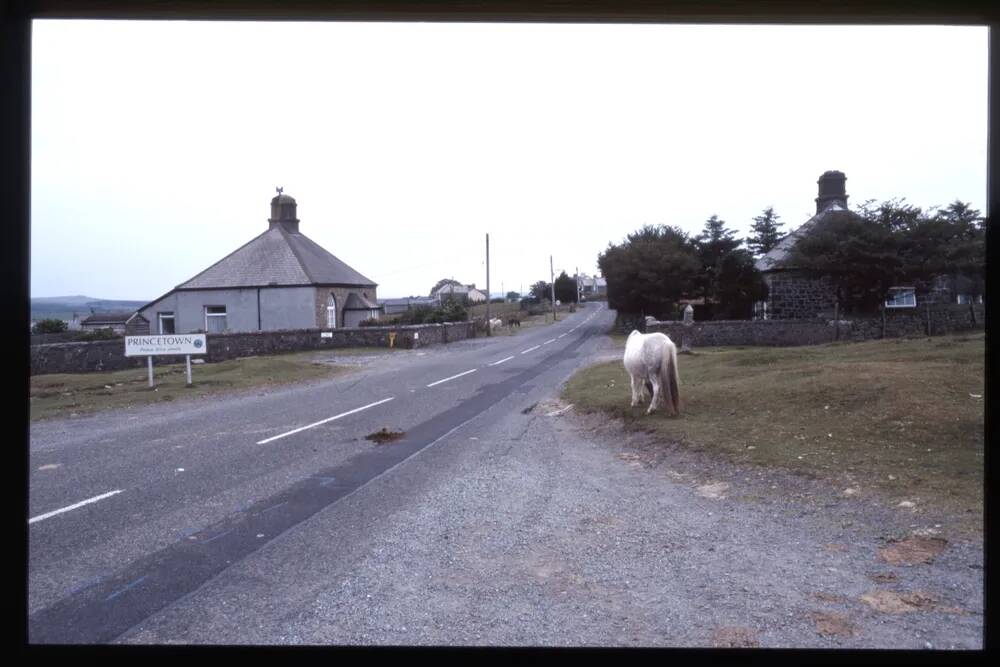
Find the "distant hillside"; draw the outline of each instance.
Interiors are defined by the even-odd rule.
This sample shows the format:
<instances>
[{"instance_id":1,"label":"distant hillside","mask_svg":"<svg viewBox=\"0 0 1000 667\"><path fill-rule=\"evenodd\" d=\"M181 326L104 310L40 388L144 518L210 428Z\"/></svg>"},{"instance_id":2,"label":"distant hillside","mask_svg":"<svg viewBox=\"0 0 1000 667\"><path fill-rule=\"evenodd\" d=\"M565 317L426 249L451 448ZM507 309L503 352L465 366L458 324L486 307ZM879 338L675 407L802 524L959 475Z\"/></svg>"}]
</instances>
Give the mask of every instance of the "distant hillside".
<instances>
[{"instance_id":1,"label":"distant hillside","mask_svg":"<svg viewBox=\"0 0 1000 667\"><path fill-rule=\"evenodd\" d=\"M80 295L75 296L31 298L30 303L30 316L32 320L51 318L68 320L72 319L74 314L83 319L92 312L123 311L133 311L149 302L147 301L114 300L94 298Z\"/></svg>"}]
</instances>

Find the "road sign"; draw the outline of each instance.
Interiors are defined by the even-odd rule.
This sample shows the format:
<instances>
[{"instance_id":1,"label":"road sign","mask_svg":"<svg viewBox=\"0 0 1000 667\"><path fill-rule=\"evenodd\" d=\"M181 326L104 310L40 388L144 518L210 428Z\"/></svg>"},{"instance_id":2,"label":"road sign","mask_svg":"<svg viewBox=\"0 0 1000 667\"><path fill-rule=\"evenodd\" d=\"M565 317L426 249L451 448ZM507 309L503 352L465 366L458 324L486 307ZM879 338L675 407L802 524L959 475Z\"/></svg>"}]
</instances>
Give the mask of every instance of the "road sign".
<instances>
[{"instance_id":1,"label":"road sign","mask_svg":"<svg viewBox=\"0 0 1000 667\"><path fill-rule=\"evenodd\" d=\"M148 356L148 379L150 388L154 387L153 370L153 356L160 355L186 355L186 371L187 385L192 385L190 354L205 354L207 350L206 334L164 334L166 335L125 336L125 357Z\"/></svg>"},{"instance_id":2,"label":"road sign","mask_svg":"<svg viewBox=\"0 0 1000 667\"><path fill-rule=\"evenodd\" d=\"M206 334L165 334L167 335L125 336L125 356L185 355L196 354L205 354L207 350Z\"/></svg>"}]
</instances>

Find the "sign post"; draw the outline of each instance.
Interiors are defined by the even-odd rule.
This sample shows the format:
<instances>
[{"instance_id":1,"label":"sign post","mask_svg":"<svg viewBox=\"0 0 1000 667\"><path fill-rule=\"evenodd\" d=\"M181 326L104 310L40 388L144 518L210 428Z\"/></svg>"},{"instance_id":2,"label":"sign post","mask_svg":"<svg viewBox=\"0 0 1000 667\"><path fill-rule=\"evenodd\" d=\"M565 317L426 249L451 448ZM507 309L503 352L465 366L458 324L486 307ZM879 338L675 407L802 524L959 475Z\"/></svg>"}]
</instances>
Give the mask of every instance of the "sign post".
<instances>
[{"instance_id":1,"label":"sign post","mask_svg":"<svg viewBox=\"0 0 1000 667\"><path fill-rule=\"evenodd\" d=\"M133 336L125 336L125 357L146 356L148 360L148 370L149 386L154 387L153 372L153 356L162 355L178 356L185 355L186 359L186 377L188 386L192 386L192 376L190 354L207 354L207 339L205 334L169 334L167 335Z\"/></svg>"}]
</instances>

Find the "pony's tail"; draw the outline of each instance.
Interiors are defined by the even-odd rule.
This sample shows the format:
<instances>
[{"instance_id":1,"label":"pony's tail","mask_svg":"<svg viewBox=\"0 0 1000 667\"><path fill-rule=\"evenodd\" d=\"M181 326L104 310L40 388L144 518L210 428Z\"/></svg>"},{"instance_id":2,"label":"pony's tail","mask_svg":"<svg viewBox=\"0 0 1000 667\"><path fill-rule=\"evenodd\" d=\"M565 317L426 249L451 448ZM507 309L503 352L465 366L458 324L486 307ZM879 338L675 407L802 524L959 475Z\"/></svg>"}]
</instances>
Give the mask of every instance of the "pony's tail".
<instances>
[{"instance_id":1,"label":"pony's tail","mask_svg":"<svg viewBox=\"0 0 1000 667\"><path fill-rule=\"evenodd\" d=\"M674 413L678 415L680 411L679 398L679 381L677 365L676 346L672 343L667 346L666 357L661 365L661 390L667 394L666 399L672 406Z\"/></svg>"}]
</instances>

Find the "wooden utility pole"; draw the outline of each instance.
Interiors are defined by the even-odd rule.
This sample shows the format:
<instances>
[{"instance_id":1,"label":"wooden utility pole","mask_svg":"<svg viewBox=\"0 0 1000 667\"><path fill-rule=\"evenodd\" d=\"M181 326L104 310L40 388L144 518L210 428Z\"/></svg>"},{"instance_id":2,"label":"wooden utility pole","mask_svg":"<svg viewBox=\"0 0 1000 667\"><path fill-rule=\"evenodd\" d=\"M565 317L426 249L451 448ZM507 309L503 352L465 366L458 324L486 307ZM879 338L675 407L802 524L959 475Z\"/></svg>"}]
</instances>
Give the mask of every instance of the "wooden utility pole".
<instances>
[{"instance_id":1,"label":"wooden utility pole","mask_svg":"<svg viewBox=\"0 0 1000 667\"><path fill-rule=\"evenodd\" d=\"M554 275L552 255L550 255L550 276L551 296L553 312L553 317L554 321L557 321L556 308L555 296L554 289Z\"/></svg>"},{"instance_id":2,"label":"wooden utility pole","mask_svg":"<svg viewBox=\"0 0 1000 667\"><path fill-rule=\"evenodd\" d=\"M489 263L489 236L487 232L486 237L486 290L487 302L486 309L487 331L488 336L492 336L492 327L490 326L491 314L490 282Z\"/></svg>"}]
</instances>

